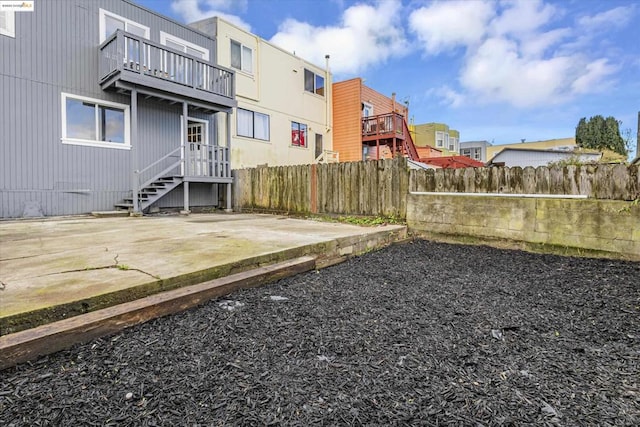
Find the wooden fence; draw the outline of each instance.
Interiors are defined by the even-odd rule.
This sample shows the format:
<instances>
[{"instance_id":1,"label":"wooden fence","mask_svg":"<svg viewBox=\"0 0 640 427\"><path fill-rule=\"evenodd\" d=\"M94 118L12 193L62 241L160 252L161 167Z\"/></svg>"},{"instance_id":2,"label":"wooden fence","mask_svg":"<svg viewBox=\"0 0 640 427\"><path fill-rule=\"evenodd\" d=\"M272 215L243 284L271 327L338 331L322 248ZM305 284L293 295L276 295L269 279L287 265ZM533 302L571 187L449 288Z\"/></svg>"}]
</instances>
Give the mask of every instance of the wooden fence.
<instances>
[{"instance_id":1,"label":"wooden fence","mask_svg":"<svg viewBox=\"0 0 640 427\"><path fill-rule=\"evenodd\" d=\"M404 157L390 160L293 166L269 167L233 170L235 179L233 205L236 211L251 210L305 214L309 213L380 216L406 218L406 195L410 192L508 193L513 194L554 194L585 195L590 198L622 200L634 200L640 197L640 174L638 166L614 165L594 165L584 166L507 168L503 167L450 169L409 170Z\"/></svg>"},{"instance_id":2,"label":"wooden fence","mask_svg":"<svg viewBox=\"0 0 640 427\"><path fill-rule=\"evenodd\" d=\"M410 191L416 192L498 193L525 194L584 195L590 198L621 200L634 200L640 197L640 175L638 166L618 164L619 165L601 165L538 167L512 168L502 167L480 168L411 170Z\"/></svg>"},{"instance_id":3,"label":"wooden fence","mask_svg":"<svg viewBox=\"0 0 640 427\"><path fill-rule=\"evenodd\" d=\"M379 216L404 218L406 214L406 197L409 179L407 164L404 157L392 160L272 167L234 170L235 183L233 204L235 210L261 210L277 212L334 214Z\"/></svg>"}]
</instances>

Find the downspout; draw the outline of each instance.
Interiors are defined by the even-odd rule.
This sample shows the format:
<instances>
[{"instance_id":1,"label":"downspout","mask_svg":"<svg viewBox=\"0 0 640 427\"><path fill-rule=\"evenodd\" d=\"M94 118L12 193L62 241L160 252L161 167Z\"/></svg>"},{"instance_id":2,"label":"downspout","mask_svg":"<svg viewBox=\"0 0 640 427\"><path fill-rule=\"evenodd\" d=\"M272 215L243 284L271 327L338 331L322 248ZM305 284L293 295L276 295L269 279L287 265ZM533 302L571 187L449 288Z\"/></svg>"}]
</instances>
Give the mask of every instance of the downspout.
<instances>
[{"instance_id":1,"label":"downspout","mask_svg":"<svg viewBox=\"0 0 640 427\"><path fill-rule=\"evenodd\" d=\"M330 110L332 102L332 85L329 64L330 55L326 54L325 57L325 82L326 80L325 89L326 96L325 107L325 134L327 135L327 139L331 138L331 150L333 150L333 142L332 137L329 133L331 130L332 122L331 118L332 118L331 110ZM325 150L325 146L323 146L323 151Z\"/></svg>"}]
</instances>

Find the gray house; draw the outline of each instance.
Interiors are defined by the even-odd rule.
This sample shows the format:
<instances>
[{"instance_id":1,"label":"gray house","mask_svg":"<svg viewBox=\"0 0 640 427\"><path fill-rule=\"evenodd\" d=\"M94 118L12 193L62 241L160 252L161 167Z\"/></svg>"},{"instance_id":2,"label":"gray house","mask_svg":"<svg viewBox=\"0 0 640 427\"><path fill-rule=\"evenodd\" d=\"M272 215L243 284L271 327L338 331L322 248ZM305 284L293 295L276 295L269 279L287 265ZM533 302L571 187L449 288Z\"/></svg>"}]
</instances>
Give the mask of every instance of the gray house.
<instances>
[{"instance_id":1,"label":"gray house","mask_svg":"<svg viewBox=\"0 0 640 427\"><path fill-rule=\"evenodd\" d=\"M217 206L226 189L226 208L230 207L230 115L235 105L234 71L216 65L215 39L126 0L58 0L36 2L34 12L2 12L0 18L0 192L0 218L29 216L77 214L119 208L140 212L153 206L164 207Z\"/></svg>"},{"instance_id":2,"label":"gray house","mask_svg":"<svg viewBox=\"0 0 640 427\"><path fill-rule=\"evenodd\" d=\"M493 145L487 141L467 141L465 142L460 142L460 155L466 156L483 163L487 161L487 147Z\"/></svg>"},{"instance_id":3,"label":"gray house","mask_svg":"<svg viewBox=\"0 0 640 427\"><path fill-rule=\"evenodd\" d=\"M602 153L598 152L579 152L571 150L538 149L532 148L515 148L507 147L496 154L488 163L488 165L500 165L508 167L523 167L530 166L534 167L547 166L552 163L563 161L575 161L583 163L597 163L602 157Z\"/></svg>"}]
</instances>

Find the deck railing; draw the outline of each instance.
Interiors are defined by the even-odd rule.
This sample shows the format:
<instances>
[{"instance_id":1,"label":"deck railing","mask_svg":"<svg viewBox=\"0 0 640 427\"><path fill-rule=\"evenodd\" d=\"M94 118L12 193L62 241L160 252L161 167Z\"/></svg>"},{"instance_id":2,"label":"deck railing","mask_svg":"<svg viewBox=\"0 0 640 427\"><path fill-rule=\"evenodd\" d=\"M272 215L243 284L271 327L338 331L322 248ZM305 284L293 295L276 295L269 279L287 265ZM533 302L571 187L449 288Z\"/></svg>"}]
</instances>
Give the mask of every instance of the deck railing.
<instances>
[{"instance_id":1,"label":"deck railing","mask_svg":"<svg viewBox=\"0 0 640 427\"><path fill-rule=\"evenodd\" d=\"M196 143L189 143L184 148L186 151L184 158L186 159L185 164L184 177L190 177L231 178L231 171L229 157L229 151L227 147L215 146Z\"/></svg>"},{"instance_id":2,"label":"deck railing","mask_svg":"<svg viewBox=\"0 0 640 427\"><path fill-rule=\"evenodd\" d=\"M403 127L404 117L397 113L390 113L362 118L362 136L379 136L386 135L390 137L397 137L401 138L404 136Z\"/></svg>"},{"instance_id":3,"label":"deck railing","mask_svg":"<svg viewBox=\"0 0 640 427\"><path fill-rule=\"evenodd\" d=\"M99 46L99 70L101 84L117 72L132 72L190 87L234 99L234 71L213 65L202 59L159 44L130 33L118 30Z\"/></svg>"}]
</instances>

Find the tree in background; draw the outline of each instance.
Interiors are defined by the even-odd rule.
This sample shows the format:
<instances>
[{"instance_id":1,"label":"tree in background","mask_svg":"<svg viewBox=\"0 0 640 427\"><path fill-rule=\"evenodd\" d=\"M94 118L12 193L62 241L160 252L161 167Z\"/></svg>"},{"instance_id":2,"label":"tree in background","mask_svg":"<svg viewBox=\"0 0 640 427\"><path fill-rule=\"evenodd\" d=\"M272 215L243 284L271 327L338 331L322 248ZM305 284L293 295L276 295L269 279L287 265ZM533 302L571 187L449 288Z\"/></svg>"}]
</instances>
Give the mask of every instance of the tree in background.
<instances>
[{"instance_id":1,"label":"tree in background","mask_svg":"<svg viewBox=\"0 0 640 427\"><path fill-rule=\"evenodd\" d=\"M621 123L611 116L606 118L600 115L596 115L588 120L581 118L576 129L576 144L580 147L591 149L607 149L625 156L628 154L628 147L620 133L619 127Z\"/></svg>"}]
</instances>

